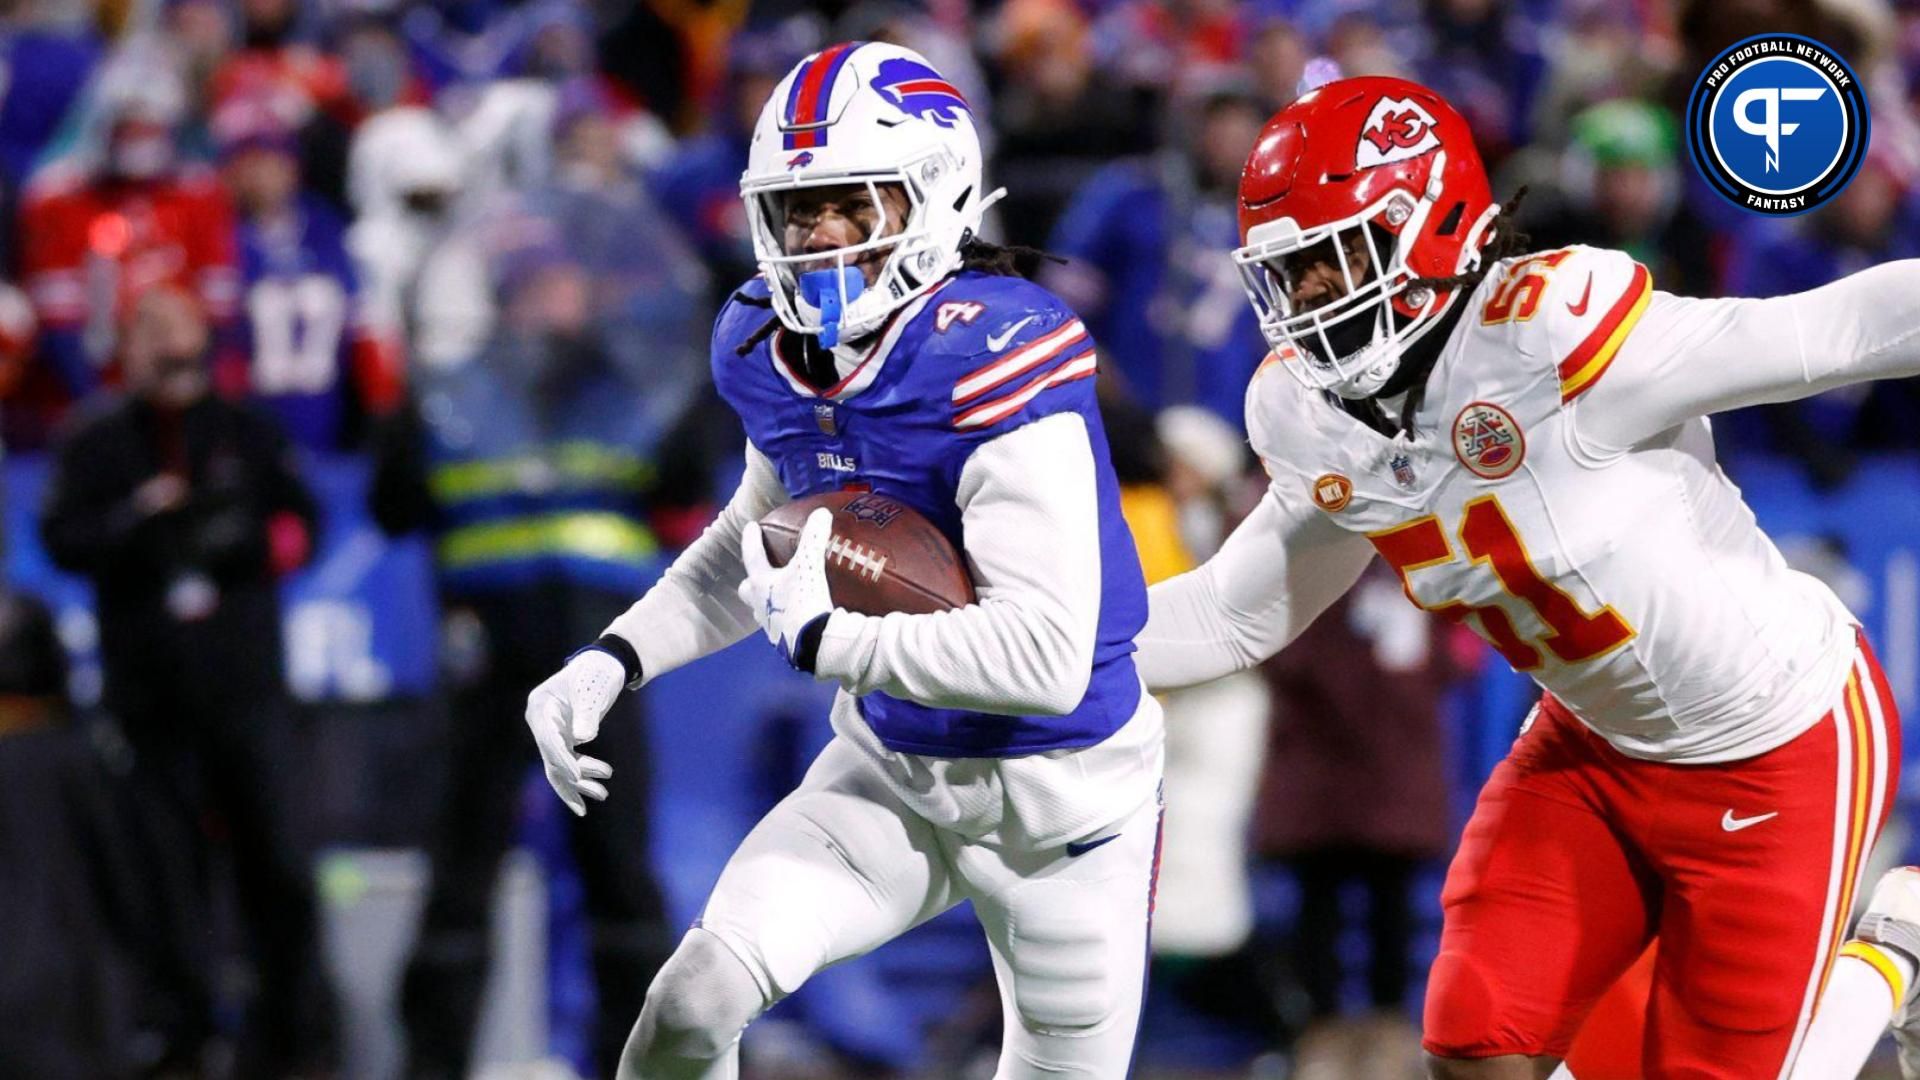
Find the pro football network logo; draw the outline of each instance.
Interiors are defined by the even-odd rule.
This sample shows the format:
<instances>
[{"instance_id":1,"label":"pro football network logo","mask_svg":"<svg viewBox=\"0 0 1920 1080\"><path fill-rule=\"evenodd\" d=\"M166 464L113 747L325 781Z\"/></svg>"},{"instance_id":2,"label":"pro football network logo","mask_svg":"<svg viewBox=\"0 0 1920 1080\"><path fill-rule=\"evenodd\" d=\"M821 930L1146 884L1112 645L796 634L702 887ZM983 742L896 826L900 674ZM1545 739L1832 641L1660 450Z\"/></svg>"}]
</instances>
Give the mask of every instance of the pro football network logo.
<instances>
[{"instance_id":1,"label":"pro football network logo","mask_svg":"<svg viewBox=\"0 0 1920 1080\"><path fill-rule=\"evenodd\" d=\"M970 113L970 109L960 92L931 67L905 58L883 60L869 86L883 98L906 114L950 128L961 113Z\"/></svg>"},{"instance_id":2,"label":"pro football network logo","mask_svg":"<svg viewBox=\"0 0 1920 1080\"><path fill-rule=\"evenodd\" d=\"M1770 34L1747 38L1716 55L1697 80L1687 106L1686 123L1689 149L1697 168L1719 194L1750 212L1778 216L1799 215L1828 201L1845 188L1857 172L1869 144L1870 122L1864 88L1846 61L1817 40L1791 34Z\"/></svg>"},{"instance_id":3,"label":"pro football network logo","mask_svg":"<svg viewBox=\"0 0 1920 1080\"><path fill-rule=\"evenodd\" d=\"M1462 409L1452 426L1456 457L1463 466L1476 475L1488 479L1501 479L1513 473L1523 461L1525 448L1524 436L1513 416L1499 406L1484 402L1474 402Z\"/></svg>"}]
</instances>

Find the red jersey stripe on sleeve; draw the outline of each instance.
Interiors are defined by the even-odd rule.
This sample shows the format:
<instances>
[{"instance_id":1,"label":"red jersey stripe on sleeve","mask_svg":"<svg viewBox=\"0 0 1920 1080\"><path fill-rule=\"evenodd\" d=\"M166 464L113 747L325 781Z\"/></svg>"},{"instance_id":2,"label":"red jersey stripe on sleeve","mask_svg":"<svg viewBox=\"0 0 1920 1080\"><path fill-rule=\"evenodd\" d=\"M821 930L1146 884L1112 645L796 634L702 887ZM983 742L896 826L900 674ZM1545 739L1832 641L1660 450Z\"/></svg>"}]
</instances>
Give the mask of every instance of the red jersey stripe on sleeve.
<instances>
[{"instance_id":1,"label":"red jersey stripe on sleeve","mask_svg":"<svg viewBox=\"0 0 1920 1080\"><path fill-rule=\"evenodd\" d=\"M1636 262L1630 282L1624 293L1605 314L1595 328L1558 366L1563 403L1572 401L1592 386L1604 373L1633 327L1638 321L1650 301L1652 290L1651 275L1645 266Z\"/></svg>"},{"instance_id":2,"label":"red jersey stripe on sleeve","mask_svg":"<svg viewBox=\"0 0 1920 1080\"><path fill-rule=\"evenodd\" d=\"M1094 351L1089 350L1081 355L1063 364L1049 374L1035 379L1016 392L981 404L958 415L954 422L956 429L966 429L991 425L1017 412L1042 391L1094 375L1096 371L1096 357Z\"/></svg>"},{"instance_id":3,"label":"red jersey stripe on sleeve","mask_svg":"<svg viewBox=\"0 0 1920 1080\"><path fill-rule=\"evenodd\" d=\"M1075 319L962 378L955 386L952 399L955 405L961 405L974 400L1060 355L1088 337L1081 320Z\"/></svg>"}]
</instances>

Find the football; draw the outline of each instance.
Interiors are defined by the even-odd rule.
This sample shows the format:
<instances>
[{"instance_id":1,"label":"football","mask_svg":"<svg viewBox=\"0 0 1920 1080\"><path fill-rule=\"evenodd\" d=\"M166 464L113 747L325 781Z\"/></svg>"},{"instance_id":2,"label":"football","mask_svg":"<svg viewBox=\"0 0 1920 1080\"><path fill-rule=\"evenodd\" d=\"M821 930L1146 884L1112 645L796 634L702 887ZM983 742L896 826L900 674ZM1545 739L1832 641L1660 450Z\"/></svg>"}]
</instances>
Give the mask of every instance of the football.
<instances>
[{"instance_id":1,"label":"football","mask_svg":"<svg viewBox=\"0 0 1920 1080\"><path fill-rule=\"evenodd\" d=\"M867 615L932 613L974 603L973 582L959 553L935 525L918 512L894 499L868 492L839 491L811 496L783 504L759 522L770 563L782 567L793 555L801 529L814 509L825 507L833 512L832 532L826 559L830 593L835 606Z\"/></svg>"}]
</instances>

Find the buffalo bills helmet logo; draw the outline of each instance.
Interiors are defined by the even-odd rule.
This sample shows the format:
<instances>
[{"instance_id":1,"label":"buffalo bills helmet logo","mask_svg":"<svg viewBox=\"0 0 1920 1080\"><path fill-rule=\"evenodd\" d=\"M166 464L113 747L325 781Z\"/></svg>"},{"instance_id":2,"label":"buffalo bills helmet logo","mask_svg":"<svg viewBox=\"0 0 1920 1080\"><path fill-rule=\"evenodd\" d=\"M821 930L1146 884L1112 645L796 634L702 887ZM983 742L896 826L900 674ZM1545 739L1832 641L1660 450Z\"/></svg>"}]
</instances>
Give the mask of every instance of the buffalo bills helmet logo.
<instances>
[{"instance_id":1,"label":"buffalo bills helmet logo","mask_svg":"<svg viewBox=\"0 0 1920 1080\"><path fill-rule=\"evenodd\" d=\"M893 58L882 61L876 75L869 84L879 95L904 113L933 122L943 127L952 127L958 112L970 113L970 108L957 89L929 66L906 58Z\"/></svg>"},{"instance_id":2,"label":"buffalo bills helmet logo","mask_svg":"<svg viewBox=\"0 0 1920 1080\"><path fill-rule=\"evenodd\" d=\"M788 160L785 166L789 169L794 169L804 167L812 163L815 155L810 151L802 151Z\"/></svg>"}]
</instances>

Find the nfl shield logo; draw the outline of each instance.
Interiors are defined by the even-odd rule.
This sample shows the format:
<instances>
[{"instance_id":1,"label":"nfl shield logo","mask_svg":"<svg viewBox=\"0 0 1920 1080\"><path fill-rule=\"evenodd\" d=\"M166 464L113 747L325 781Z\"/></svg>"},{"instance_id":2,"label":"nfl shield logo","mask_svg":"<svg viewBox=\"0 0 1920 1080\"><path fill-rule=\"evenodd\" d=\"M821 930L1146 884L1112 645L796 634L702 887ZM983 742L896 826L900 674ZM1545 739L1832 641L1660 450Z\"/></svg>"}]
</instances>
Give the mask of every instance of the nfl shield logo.
<instances>
[{"instance_id":1,"label":"nfl shield logo","mask_svg":"<svg viewBox=\"0 0 1920 1080\"><path fill-rule=\"evenodd\" d=\"M1410 457L1404 454L1392 457L1390 464L1394 478L1398 484L1404 488L1410 489L1414 487L1416 479Z\"/></svg>"},{"instance_id":2,"label":"nfl shield logo","mask_svg":"<svg viewBox=\"0 0 1920 1080\"><path fill-rule=\"evenodd\" d=\"M821 433L828 436L833 436L837 434L837 424L834 406L828 403L815 403L814 412L816 424Z\"/></svg>"}]
</instances>

